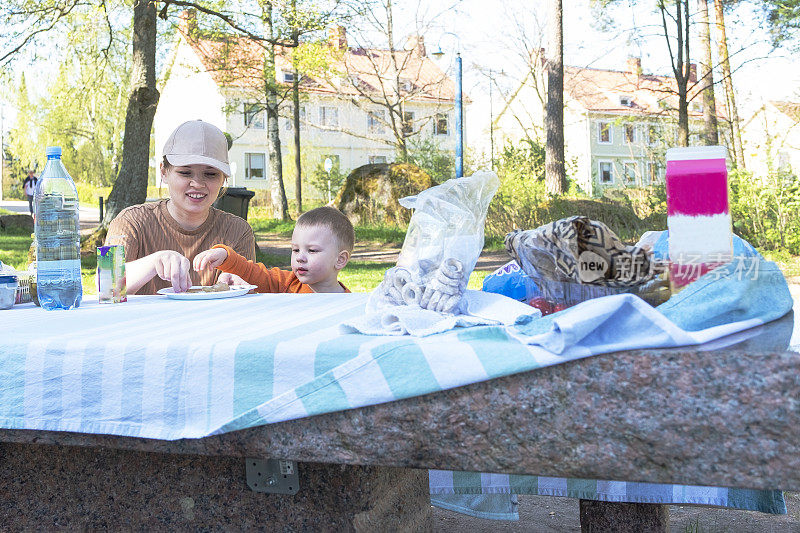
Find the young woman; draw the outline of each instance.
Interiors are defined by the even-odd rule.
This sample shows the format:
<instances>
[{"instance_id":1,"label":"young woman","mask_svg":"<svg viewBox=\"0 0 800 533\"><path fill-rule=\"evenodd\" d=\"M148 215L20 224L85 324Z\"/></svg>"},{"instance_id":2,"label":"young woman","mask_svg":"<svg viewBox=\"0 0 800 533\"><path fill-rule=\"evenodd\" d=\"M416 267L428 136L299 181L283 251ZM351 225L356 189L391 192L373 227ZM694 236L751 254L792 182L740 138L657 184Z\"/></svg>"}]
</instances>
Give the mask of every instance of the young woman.
<instances>
[{"instance_id":1,"label":"young woman","mask_svg":"<svg viewBox=\"0 0 800 533\"><path fill-rule=\"evenodd\" d=\"M217 127L199 120L182 123L170 136L165 144L160 169L162 180L168 186L170 198L161 201L127 207L111 222L105 244L123 244L125 248L127 290L129 294L155 294L159 289L172 286L176 292L183 292L193 285L211 285L218 281L219 271L193 272L190 267L195 255L217 244L225 244L249 260L255 260L255 242L252 228L241 218L212 207L230 173L227 138Z\"/></svg>"}]
</instances>

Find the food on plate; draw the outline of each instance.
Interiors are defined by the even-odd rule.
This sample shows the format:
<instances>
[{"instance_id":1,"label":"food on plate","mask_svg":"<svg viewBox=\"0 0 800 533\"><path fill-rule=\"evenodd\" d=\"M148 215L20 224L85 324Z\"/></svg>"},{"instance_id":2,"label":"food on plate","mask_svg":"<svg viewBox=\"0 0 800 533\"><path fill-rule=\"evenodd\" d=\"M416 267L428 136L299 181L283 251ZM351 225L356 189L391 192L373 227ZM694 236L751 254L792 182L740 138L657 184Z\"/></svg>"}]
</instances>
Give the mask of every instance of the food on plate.
<instances>
[{"instance_id":1,"label":"food on plate","mask_svg":"<svg viewBox=\"0 0 800 533\"><path fill-rule=\"evenodd\" d=\"M221 282L219 282L211 286L197 286L189 288L186 292L191 293L201 293L222 292L231 290L228 284Z\"/></svg>"}]
</instances>

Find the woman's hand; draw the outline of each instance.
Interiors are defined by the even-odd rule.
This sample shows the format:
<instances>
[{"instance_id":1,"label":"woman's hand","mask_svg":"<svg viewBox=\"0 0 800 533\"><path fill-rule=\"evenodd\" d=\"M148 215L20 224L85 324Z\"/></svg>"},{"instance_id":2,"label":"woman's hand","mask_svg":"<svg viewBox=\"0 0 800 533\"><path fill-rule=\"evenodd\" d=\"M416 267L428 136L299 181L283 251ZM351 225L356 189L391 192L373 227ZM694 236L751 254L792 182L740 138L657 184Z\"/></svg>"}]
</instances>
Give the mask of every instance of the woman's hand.
<instances>
[{"instance_id":1,"label":"woman's hand","mask_svg":"<svg viewBox=\"0 0 800 533\"><path fill-rule=\"evenodd\" d=\"M133 261L126 263L126 273L127 289L129 294L134 294L144 285L156 276L171 282L175 292L184 292L191 287L191 281L189 277L190 264L188 259L178 252L171 250L162 250Z\"/></svg>"},{"instance_id":2,"label":"woman's hand","mask_svg":"<svg viewBox=\"0 0 800 533\"><path fill-rule=\"evenodd\" d=\"M193 266L195 271L200 272L206 269L213 269L219 266L227 259L228 255L227 251L223 248L212 248L196 255L193 261Z\"/></svg>"},{"instance_id":3,"label":"woman's hand","mask_svg":"<svg viewBox=\"0 0 800 533\"><path fill-rule=\"evenodd\" d=\"M189 270L190 264L188 259L178 252L170 250L164 250L152 254L154 262L155 273L163 280L171 282L175 293L179 293L187 291L192 285L189 275Z\"/></svg>"}]
</instances>

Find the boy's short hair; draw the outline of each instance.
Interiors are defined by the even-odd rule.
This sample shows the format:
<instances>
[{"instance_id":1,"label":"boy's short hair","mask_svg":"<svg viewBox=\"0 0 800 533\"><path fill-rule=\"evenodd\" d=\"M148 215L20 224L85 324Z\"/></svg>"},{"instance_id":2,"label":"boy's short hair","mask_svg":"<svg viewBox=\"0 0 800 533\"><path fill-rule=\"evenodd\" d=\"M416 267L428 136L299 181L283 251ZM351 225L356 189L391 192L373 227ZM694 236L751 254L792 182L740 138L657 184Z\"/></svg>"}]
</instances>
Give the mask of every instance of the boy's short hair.
<instances>
[{"instance_id":1,"label":"boy's short hair","mask_svg":"<svg viewBox=\"0 0 800 533\"><path fill-rule=\"evenodd\" d=\"M304 213L297 219L296 226L312 227L313 226L320 226L328 228L338 240L341 248L351 252L354 248L355 236L353 226L347 217L337 209L326 206L313 209Z\"/></svg>"}]
</instances>

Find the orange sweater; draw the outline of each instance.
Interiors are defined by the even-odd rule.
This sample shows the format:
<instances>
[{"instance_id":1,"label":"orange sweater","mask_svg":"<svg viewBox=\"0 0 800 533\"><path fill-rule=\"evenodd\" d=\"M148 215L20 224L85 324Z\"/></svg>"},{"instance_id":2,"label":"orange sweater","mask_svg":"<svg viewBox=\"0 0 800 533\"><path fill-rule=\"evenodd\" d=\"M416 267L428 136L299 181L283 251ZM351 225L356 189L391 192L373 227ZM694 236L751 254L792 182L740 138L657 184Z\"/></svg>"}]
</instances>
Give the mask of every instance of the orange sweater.
<instances>
[{"instance_id":1,"label":"orange sweater","mask_svg":"<svg viewBox=\"0 0 800 533\"><path fill-rule=\"evenodd\" d=\"M264 293L314 293L312 288L298 279L293 272L280 269L276 267L268 268L263 264L248 260L228 246L223 244L217 244L211 248L224 248L228 255L227 259L217 268L221 271L237 275L249 283L258 286L255 292ZM340 281L339 283L346 293L350 292Z\"/></svg>"}]
</instances>

